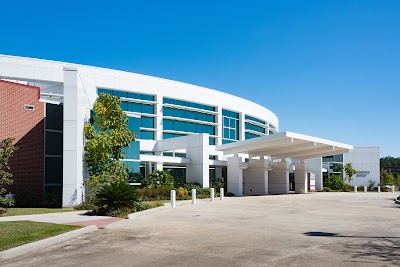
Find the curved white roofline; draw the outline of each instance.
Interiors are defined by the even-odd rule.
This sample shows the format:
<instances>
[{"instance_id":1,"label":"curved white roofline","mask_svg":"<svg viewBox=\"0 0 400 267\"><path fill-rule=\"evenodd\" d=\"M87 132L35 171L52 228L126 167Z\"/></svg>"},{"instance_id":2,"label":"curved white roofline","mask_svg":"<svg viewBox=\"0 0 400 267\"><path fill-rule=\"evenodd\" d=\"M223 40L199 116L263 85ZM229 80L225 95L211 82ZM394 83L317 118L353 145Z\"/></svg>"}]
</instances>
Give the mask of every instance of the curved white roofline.
<instances>
[{"instance_id":1,"label":"curved white roofline","mask_svg":"<svg viewBox=\"0 0 400 267\"><path fill-rule=\"evenodd\" d=\"M63 82L63 67L73 67L77 68L81 76L82 83L88 90L89 97L94 99L96 95L94 88L103 88L130 91L134 91L174 98L205 104L220 106L225 109L242 112L246 114L263 120L267 120L279 129L279 121L277 116L270 110L258 104L243 98L234 95L208 88L182 82L152 76L117 70L105 68L64 62L33 58L4 55L0 55L0 77L15 79L56 82Z\"/></svg>"}]
</instances>

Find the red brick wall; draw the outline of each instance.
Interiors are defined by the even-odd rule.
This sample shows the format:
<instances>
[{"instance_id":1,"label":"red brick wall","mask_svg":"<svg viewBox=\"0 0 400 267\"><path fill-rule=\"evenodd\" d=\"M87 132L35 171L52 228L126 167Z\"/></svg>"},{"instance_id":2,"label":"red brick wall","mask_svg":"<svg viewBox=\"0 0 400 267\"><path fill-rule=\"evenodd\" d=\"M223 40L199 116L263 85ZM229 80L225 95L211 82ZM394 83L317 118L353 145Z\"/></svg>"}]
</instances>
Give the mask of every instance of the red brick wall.
<instances>
[{"instance_id":1,"label":"red brick wall","mask_svg":"<svg viewBox=\"0 0 400 267\"><path fill-rule=\"evenodd\" d=\"M13 158L10 161L11 172L13 173L14 184L8 188L11 192L17 194L21 192L24 193L33 194L40 203L43 199L44 193L44 103L38 101L40 94L39 88L0 80L0 139L11 137L15 139L15 143L19 148L14 154ZM24 110L24 104L34 105L34 110Z\"/></svg>"}]
</instances>

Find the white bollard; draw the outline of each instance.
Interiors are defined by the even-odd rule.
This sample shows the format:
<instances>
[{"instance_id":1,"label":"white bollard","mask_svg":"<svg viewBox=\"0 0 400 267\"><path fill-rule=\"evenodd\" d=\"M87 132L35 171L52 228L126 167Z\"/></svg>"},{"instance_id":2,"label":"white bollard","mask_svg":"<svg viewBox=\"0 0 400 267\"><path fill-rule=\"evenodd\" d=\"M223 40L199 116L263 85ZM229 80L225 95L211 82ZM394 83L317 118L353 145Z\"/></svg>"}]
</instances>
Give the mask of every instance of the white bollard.
<instances>
[{"instance_id":1,"label":"white bollard","mask_svg":"<svg viewBox=\"0 0 400 267\"><path fill-rule=\"evenodd\" d=\"M357 193L357 186L354 186L354 192Z\"/></svg>"},{"instance_id":2,"label":"white bollard","mask_svg":"<svg viewBox=\"0 0 400 267\"><path fill-rule=\"evenodd\" d=\"M192 189L191 193L192 191L192 204L196 204L196 189Z\"/></svg>"},{"instance_id":3,"label":"white bollard","mask_svg":"<svg viewBox=\"0 0 400 267\"><path fill-rule=\"evenodd\" d=\"M378 193L380 193L381 189L380 191L380 186L378 185L377 189L378 187Z\"/></svg>"},{"instance_id":4,"label":"white bollard","mask_svg":"<svg viewBox=\"0 0 400 267\"><path fill-rule=\"evenodd\" d=\"M224 200L224 188L220 188L220 200Z\"/></svg>"},{"instance_id":5,"label":"white bollard","mask_svg":"<svg viewBox=\"0 0 400 267\"><path fill-rule=\"evenodd\" d=\"M367 186L364 186L364 193L367 193Z\"/></svg>"},{"instance_id":6,"label":"white bollard","mask_svg":"<svg viewBox=\"0 0 400 267\"><path fill-rule=\"evenodd\" d=\"M214 188L210 188L210 193L211 201L214 202Z\"/></svg>"},{"instance_id":7,"label":"white bollard","mask_svg":"<svg viewBox=\"0 0 400 267\"><path fill-rule=\"evenodd\" d=\"M176 208L176 192L175 190L171 190L170 195L171 202L171 206L172 208Z\"/></svg>"},{"instance_id":8,"label":"white bollard","mask_svg":"<svg viewBox=\"0 0 400 267\"><path fill-rule=\"evenodd\" d=\"M391 185L392 193L396 192L395 191L395 186L393 185L392 187Z\"/></svg>"}]
</instances>

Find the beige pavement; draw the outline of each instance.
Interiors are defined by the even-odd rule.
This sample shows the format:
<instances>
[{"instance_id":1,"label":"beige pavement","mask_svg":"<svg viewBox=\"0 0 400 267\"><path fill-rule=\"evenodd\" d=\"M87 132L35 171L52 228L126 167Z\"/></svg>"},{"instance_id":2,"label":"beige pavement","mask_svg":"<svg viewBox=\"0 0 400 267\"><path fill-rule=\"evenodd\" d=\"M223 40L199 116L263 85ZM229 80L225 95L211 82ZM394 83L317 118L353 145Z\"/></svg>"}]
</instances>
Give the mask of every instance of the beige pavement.
<instances>
[{"instance_id":1,"label":"beige pavement","mask_svg":"<svg viewBox=\"0 0 400 267\"><path fill-rule=\"evenodd\" d=\"M400 205L394 204L393 199L399 193L314 193L314 194L227 198L223 201L217 200L213 203L208 200L199 200L197 205L183 204L177 203L177 209L165 209L129 220L120 221L92 234L85 235L33 254L1 264L4 266L197 266L398 266L400 262Z\"/></svg>"}]
</instances>

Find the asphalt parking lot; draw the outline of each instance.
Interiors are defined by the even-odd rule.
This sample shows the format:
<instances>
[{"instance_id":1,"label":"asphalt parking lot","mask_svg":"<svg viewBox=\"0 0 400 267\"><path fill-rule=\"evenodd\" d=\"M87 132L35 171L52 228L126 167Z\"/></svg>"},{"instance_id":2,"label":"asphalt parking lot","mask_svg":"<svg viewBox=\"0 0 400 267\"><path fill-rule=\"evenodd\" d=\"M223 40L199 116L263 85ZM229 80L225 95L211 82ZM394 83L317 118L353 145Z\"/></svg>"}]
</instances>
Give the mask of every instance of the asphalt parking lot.
<instances>
[{"instance_id":1,"label":"asphalt parking lot","mask_svg":"<svg viewBox=\"0 0 400 267\"><path fill-rule=\"evenodd\" d=\"M37 252L0 264L2 266L235 266L400 266L400 205L394 204L393 198L400 194L396 193L319 193L233 198L227 198L223 201L198 200L196 205L177 202L177 209L167 208L130 220L123 220L112 224L103 229Z\"/></svg>"}]
</instances>

